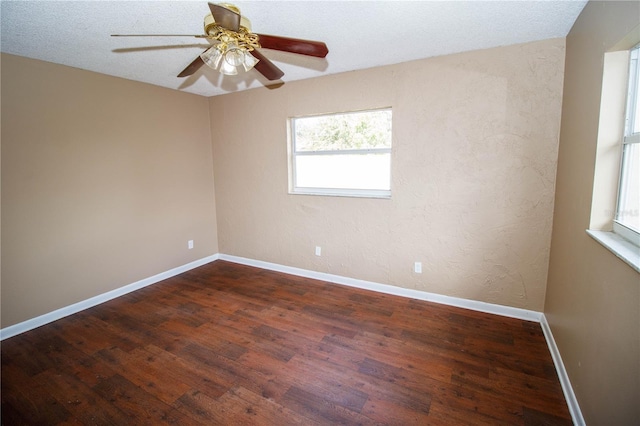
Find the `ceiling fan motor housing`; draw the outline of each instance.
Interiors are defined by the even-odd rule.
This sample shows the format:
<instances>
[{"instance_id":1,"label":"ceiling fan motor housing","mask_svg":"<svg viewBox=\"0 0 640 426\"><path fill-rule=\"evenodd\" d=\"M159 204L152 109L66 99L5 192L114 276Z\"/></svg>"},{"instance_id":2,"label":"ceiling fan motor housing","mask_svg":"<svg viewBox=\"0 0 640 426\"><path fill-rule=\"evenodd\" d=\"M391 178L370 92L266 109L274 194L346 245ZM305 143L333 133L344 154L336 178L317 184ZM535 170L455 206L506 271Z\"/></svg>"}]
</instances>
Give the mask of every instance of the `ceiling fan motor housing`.
<instances>
[{"instance_id":1,"label":"ceiling fan motor housing","mask_svg":"<svg viewBox=\"0 0 640 426\"><path fill-rule=\"evenodd\" d=\"M216 32L216 28L219 27L212 15L213 14L209 14L204 17L204 34L209 35ZM251 23L249 19L241 15L240 22L240 27L245 29L249 34L251 31ZM239 14L239 9L235 8L238 12Z\"/></svg>"}]
</instances>

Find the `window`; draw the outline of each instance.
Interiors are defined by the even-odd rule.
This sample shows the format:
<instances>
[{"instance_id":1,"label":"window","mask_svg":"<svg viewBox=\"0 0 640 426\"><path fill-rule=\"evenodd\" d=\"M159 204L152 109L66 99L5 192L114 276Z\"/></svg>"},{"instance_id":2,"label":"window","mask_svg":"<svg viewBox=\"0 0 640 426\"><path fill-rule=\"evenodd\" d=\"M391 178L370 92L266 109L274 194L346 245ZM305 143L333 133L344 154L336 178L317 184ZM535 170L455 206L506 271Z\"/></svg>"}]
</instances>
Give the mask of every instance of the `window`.
<instances>
[{"instance_id":1,"label":"window","mask_svg":"<svg viewBox=\"0 0 640 426\"><path fill-rule=\"evenodd\" d=\"M629 78L624 131L622 160L621 164L619 189L616 216L614 222L614 231L629 240L640 245L640 98L639 94L640 76L639 56L640 50L639 44L630 51L629 64Z\"/></svg>"},{"instance_id":2,"label":"window","mask_svg":"<svg viewBox=\"0 0 640 426\"><path fill-rule=\"evenodd\" d=\"M640 236L639 229L640 213L639 209L640 165L638 131L640 106L638 106L639 86L638 66L639 45L632 47L631 39L639 41L636 34L632 33L604 54L601 100L599 118L594 180L589 228L586 233L640 273Z\"/></svg>"},{"instance_id":3,"label":"window","mask_svg":"<svg viewBox=\"0 0 640 426\"><path fill-rule=\"evenodd\" d=\"M290 118L290 192L296 194L306 194L390 198L391 186L392 111L388 108L376 110Z\"/></svg>"}]
</instances>

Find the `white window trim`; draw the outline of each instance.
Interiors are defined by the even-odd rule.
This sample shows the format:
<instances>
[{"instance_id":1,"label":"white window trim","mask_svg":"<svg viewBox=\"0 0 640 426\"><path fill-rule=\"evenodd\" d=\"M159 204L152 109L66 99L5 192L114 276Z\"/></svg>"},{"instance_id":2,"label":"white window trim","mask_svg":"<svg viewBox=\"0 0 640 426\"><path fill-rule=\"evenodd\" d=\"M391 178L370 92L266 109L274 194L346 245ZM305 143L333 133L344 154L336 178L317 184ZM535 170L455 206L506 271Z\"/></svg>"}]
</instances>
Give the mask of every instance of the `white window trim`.
<instances>
[{"instance_id":1,"label":"white window trim","mask_svg":"<svg viewBox=\"0 0 640 426\"><path fill-rule=\"evenodd\" d=\"M370 149L352 150L333 150L311 151L302 151L294 152L294 156L312 156L335 155L365 155L370 154L391 153L391 148L368 148Z\"/></svg>"},{"instance_id":2,"label":"white window trim","mask_svg":"<svg viewBox=\"0 0 640 426\"><path fill-rule=\"evenodd\" d=\"M634 230L633 230L614 219L613 228L613 232L619 235L623 238L639 248L640 248L640 234Z\"/></svg>"},{"instance_id":3,"label":"white window trim","mask_svg":"<svg viewBox=\"0 0 640 426\"><path fill-rule=\"evenodd\" d=\"M587 229L586 233L638 272L640 272L640 234L617 221L614 216L610 223L611 231ZM622 149L625 144L636 143L640 143L640 134L635 134L629 135L628 129L630 125L627 118L629 114L625 107L625 123L619 134L619 141L622 140L622 144L618 143L620 148L620 154L622 154ZM624 97L628 108L628 101L631 96L631 90L638 90L638 87L628 87ZM618 168L618 186L617 195L620 196L622 177L622 171ZM602 104L601 107L601 119L600 126L602 126L603 111L602 108L611 106ZM618 200L616 200L614 208L617 215L618 205ZM627 83L629 80L629 74L627 74ZM627 51L632 51L632 47ZM592 222L593 220L593 210L592 212ZM629 70L628 64L626 69ZM605 93L602 94L604 99ZM622 159L622 155L618 158Z\"/></svg>"},{"instance_id":4,"label":"white window trim","mask_svg":"<svg viewBox=\"0 0 640 426\"><path fill-rule=\"evenodd\" d=\"M635 133L631 135L629 135L624 137L623 144L633 144L640 143L640 133Z\"/></svg>"},{"instance_id":5,"label":"white window trim","mask_svg":"<svg viewBox=\"0 0 640 426\"><path fill-rule=\"evenodd\" d=\"M348 188L336 188L306 187L296 186L296 157L301 156L350 155L385 154L392 154L392 148L374 148L346 150L303 151L295 151L294 130L294 120L301 117L290 117L288 127L289 139L288 144L290 171L289 178L290 182L289 187L289 194L296 195L330 196L341 197L366 198L391 199L391 189L386 190L370 189ZM334 113L335 115L342 114L384 110L392 110L391 106L364 110ZM319 114L322 115L333 115L331 114Z\"/></svg>"}]
</instances>

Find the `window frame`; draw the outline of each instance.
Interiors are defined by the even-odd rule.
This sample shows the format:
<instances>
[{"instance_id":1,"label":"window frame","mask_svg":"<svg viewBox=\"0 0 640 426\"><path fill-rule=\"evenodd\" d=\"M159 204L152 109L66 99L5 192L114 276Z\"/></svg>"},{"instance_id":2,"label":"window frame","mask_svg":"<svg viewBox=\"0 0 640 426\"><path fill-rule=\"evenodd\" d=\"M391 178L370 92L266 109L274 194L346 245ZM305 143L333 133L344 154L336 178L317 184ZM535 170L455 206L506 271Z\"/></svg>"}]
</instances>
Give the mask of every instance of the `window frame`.
<instances>
[{"instance_id":1,"label":"window frame","mask_svg":"<svg viewBox=\"0 0 640 426\"><path fill-rule=\"evenodd\" d=\"M627 84L627 93L625 107L625 112L624 133L622 139L622 145L620 161L618 188L615 210L615 215L613 221L613 232L619 235L632 243L636 246L640 246L640 232L627 226L619 219L622 214L628 213L622 203L624 193L627 189L627 183L625 177L625 156L628 150L631 145L640 144L640 132L634 132L637 102L638 96L640 96L640 43L629 49L629 68Z\"/></svg>"},{"instance_id":2,"label":"window frame","mask_svg":"<svg viewBox=\"0 0 640 426\"><path fill-rule=\"evenodd\" d=\"M339 150L296 151L295 131L295 121L299 119L352 114L381 111L389 111L393 120L392 107L382 107L369 109L290 117L288 119L288 131L289 139L288 143L289 159L289 193L296 195L313 195L347 197L366 198L374 198L391 199L392 169L393 131L393 124L391 130L391 147L387 148L372 148ZM297 186L297 157L312 156L362 155L369 155L372 154L389 154L389 189L338 188L324 187L311 187Z\"/></svg>"}]
</instances>

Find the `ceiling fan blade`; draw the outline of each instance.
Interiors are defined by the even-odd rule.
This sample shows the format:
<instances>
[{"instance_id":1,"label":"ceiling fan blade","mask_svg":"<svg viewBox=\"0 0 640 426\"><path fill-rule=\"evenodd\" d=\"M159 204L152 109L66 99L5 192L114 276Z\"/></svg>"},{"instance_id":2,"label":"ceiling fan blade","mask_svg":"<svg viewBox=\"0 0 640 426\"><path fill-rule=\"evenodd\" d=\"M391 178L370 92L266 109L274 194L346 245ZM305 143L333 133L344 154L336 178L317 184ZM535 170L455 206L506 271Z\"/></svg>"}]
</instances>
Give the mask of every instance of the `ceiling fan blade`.
<instances>
[{"instance_id":1,"label":"ceiling fan blade","mask_svg":"<svg viewBox=\"0 0 640 426\"><path fill-rule=\"evenodd\" d=\"M280 69L262 54L256 50L252 50L250 53L260 61L253 67L270 81L271 81L280 79L285 73Z\"/></svg>"},{"instance_id":2,"label":"ceiling fan blade","mask_svg":"<svg viewBox=\"0 0 640 426\"><path fill-rule=\"evenodd\" d=\"M328 53L328 49L325 43L317 41L297 39L263 34L257 34L259 38L259 42L261 47L270 49L324 58Z\"/></svg>"},{"instance_id":3,"label":"ceiling fan blade","mask_svg":"<svg viewBox=\"0 0 640 426\"><path fill-rule=\"evenodd\" d=\"M241 16L237 13L231 10L219 5L211 3L208 3L211 12L214 19L216 23L224 28L237 32L239 31Z\"/></svg>"},{"instance_id":4,"label":"ceiling fan blade","mask_svg":"<svg viewBox=\"0 0 640 426\"><path fill-rule=\"evenodd\" d=\"M186 77L191 75L195 73L204 63L204 62L199 55L195 60L190 63L177 77Z\"/></svg>"}]
</instances>

